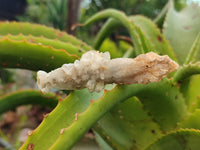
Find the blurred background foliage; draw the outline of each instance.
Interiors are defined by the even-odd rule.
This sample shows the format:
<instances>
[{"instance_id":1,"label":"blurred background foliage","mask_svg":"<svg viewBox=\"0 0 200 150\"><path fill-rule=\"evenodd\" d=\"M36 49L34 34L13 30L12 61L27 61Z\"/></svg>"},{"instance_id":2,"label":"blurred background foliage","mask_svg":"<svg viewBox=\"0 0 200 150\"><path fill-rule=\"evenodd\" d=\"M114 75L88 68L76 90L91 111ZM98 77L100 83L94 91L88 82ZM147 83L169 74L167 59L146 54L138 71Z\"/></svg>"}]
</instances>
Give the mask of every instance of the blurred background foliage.
<instances>
[{"instance_id":1,"label":"blurred background foliage","mask_svg":"<svg viewBox=\"0 0 200 150\"><path fill-rule=\"evenodd\" d=\"M25 14L17 17L18 20L23 21L37 23L43 24L64 30L65 28L66 23L66 19L67 3L66 5L67 0L27 0L27 6Z\"/></svg>"},{"instance_id":2,"label":"blurred background foliage","mask_svg":"<svg viewBox=\"0 0 200 150\"><path fill-rule=\"evenodd\" d=\"M113 1L107 0L74 0L74 2L81 6L76 8L80 10L74 10L74 12L70 12L69 13L67 9L71 6L67 6L70 0L27 0L27 5L26 9L25 14L17 17L18 20L31 22L43 24L57 28L61 30L66 30L67 22L67 18L78 12L78 21L73 23L83 22L89 18L92 15L104 9L109 8L114 8L123 11L128 15L141 14L153 19L159 14L168 1L169 0L128 0L124 1L118 0ZM94 37L103 24L101 23L94 25L90 27L79 28L79 29L76 35L80 38L83 39L90 44L94 42L93 41ZM186 6L188 0L175 0L175 4L177 9L179 10ZM120 30L122 34L126 31Z\"/></svg>"}]
</instances>

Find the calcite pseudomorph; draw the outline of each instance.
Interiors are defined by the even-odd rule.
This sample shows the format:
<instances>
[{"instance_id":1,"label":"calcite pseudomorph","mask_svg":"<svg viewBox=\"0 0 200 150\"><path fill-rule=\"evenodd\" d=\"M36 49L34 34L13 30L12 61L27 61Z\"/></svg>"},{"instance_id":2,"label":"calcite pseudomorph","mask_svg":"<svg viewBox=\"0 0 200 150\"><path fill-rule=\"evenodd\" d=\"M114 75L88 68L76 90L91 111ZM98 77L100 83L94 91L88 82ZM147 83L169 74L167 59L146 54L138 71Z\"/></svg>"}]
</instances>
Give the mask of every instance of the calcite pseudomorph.
<instances>
[{"instance_id":1,"label":"calcite pseudomorph","mask_svg":"<svg viewBox=\"0 0 200 150\"><path fill-rule=\"evenodd\" d=\"M59 89L74 90L78 89L87 88L91 92L95 91L100 92L104 88L105 84L115 83L118 84L135 84L133 83L145 84L151 82L157 82L169 73L178 69L178 64L172 60L166 55L164 56L160 56L154 52L150 52L145 54L142 54L133 59L129 58L122 58L110 59L110 54L107 52L103 53L96 51L92 50L87 52L83 54L80 60L81 61L77 60L73 63L61 65L63 66L48 73L42 71L38 71L37 76L37 81L39 89L43 92L48 92L49 88L53 87Z\"/></svg>"}]
</instances>

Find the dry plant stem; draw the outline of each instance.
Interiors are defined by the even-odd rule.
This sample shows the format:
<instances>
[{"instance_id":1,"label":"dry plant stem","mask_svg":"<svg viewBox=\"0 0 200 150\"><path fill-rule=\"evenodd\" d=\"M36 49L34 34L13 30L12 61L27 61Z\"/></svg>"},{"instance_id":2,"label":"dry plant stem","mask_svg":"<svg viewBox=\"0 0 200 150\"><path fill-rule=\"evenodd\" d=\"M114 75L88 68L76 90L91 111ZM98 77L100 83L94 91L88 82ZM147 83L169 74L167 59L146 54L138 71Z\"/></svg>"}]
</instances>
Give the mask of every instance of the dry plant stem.
<instances>
[{"instance_id":1,"label":"dry plant stem","mask_svg":"<svg viewBox=\"0 0 200 150\"><path fill-rule=\"evenodd\" d=\"M178 69L178 64L172 60L167 56L160 56L155 53L151 52L146 54L142 54L134 59L128 58L119 58L111 60L108 52L104 53L100 53L97 51L89 51L83 55L79 62L77 59L74 64L64 64L62 67L47 73L43 71L39 71L37 74L38 84L39 89L43 92L48 92L49 88L54 87L54 88L72 90L87 88L91 92L95 92L93 91L99 92L103 89L106 84L114 83L119 84L132 84L136 83L145 84L151 82L156 82L163 78L167 74Z\"/></svg>"},{"instance_id":2,"label":"dry plant stem","mask_svg":"<svg viewBox=\"0 0 200 150\"><path fill-rule=\"evenodd\" d=\"M116 37L117 40L121 40L124 41L132 46L133 46L133 42L132 42L131 38L130 38L126 36L119 35L117 36Z\"/></svg>"}]
</instances>

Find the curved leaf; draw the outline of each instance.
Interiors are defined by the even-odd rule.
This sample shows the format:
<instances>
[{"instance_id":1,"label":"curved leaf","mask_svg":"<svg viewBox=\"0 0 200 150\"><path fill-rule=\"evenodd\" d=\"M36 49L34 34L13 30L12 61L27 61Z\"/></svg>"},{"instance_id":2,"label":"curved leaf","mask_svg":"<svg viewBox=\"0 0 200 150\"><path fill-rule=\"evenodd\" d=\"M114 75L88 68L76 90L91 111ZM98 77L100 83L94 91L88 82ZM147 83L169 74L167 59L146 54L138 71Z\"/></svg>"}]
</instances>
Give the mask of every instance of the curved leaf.
<instances>
[{"instance_id":1,"label":"curved leaf","mask_svg":"<svg viewBox=\"0 0 200 150\"><path fill-rule=\"evenodd\" d=\"M114 9L106 9L94 15L89 19L85 22L85 25L88 25L93 23L99 20L106 18L110 18L110 17L120 21L128 31L129 32L133 42L135 46L135 51L137 55L141 54L145 52L142 43L141 39L139 38L140 36L138 32L136 31L141 30L135 26L134 22L129 19L123 12L118 11Z\"/></svg>"},{"instance_id":2,"label":"curved leaf","mask_svg":"<svg viewBox=\"0 0 200 150\"><path fill-rule=\"evenodd\" d=\"M200 91L199 93L200 89L199 87L200 83L200 75L193 75L193 76L187 79L181 81L180 84L181 89L183 94L184 94L186 104L187 104L188 110L189 112L193 112L197 109L195 108L200 108Z\"/></svg>"},{"instance_id":3,"label":"curved leaf","mask_svg":"<svg viewBox=\"0 0 200 150\"><path fill-rule=\"evenodd\" d=\"M174 75L173 82L180 82L189 77L193 75L198 74L200 73L200 62L197 62L194 64L183 65L181 68L180 66L178 70Z\"/></svg>"},{"instance_id":4,"label":"curved leaf","mask_svg":"<svg viewBox=\"0 0 200 150\"><path fill-rule=\"evenodd\" d=\"M182 121L182 118L187 118L187 108L185 104L184 99L177 86L171 83L171 81L165 80L158 83L151 83L144 86L140 85L135 86L132 91L136 91L136 96L141 100L131 98L121 103L112 109L109 114L112 118L106 116L99 120L97 125L98 129L94 128L97 133L111 146L117 149L119 148L116 143L122 143L118 141L120 141L123 136L120 136L121 132L118 131L124 132L123 135L127 135L126 139L127 138L133 140L133 149L143 149L160 137L166 132L176 128L178 123ZM115 125L116 123L120 130L116 129Z\"/></svg>"},{"instance_id":5,"label":"curved leaf","mask_svg":"<svg viewBox=\"0 0 200 150\"><path fill-rule=\"evenodd\" d=\"M35 150L36 149L45 150L50 148L51 146L56 140L59 137L61 129L69 127L74 121L77 114L81 113L87 109L90 104L91 99L95 100L102 96L103 93L89 93L87 89L82 89L84 90L78 90L74 91L63 100L59 102L57 106L49 115L45 117L43 121L33 132L28 138L26 142L22 145L21 150L26 150L29 145L34 145ZM72 140L71 138L70 141Z\"/></svg>"},{"instance_id":6,"label":"curved leaf","mask_svg":"<svg viewBox=\"0 0 200 150\"><path fill-rule=\"evenodd\" d=\"M200 113L200 109L196 109L194 113L191 114L185 119L180 123L178 127L183 128L187 128L200 129L200 117L199 119Z\"/></svg>"},{"instance_id":7,"label":"curved leaf","mask_svg":"<svg viewBox=\"0 0 200 150\"><path fill-rule=\"evenodd\" d=\"M151 51L156 50L158 53L167 55L174 60L176 60L175 54L174 54L172 49L168 42L161 33L154 23L149 19L145 17L138 15L136 16L130 16L129 18L134 21L134 24L142 30L139 32L143 33L139 36L142 38L147 42L146 45L151 45L147 43L149 42L153 45L145 48L150 48ZM104 25L98 34L96 40L96 41L94 46L97 50L105 38L109 36L115 29L123 25L122 24L121 22L115 19L109 19ZM144 43L143 45L145 45Z\"/></svg>"},{"instance_id":8,"label":"curved leaf","mask_svg":"<svg viewBox=\"0 0 200 150\"><path fill-rule=\"evenodd\" d=\"M168 131L171 129L175 128L177 124L177 122L181 121L181 118L185 118L188 114L187 113L187 108L185 104L184 99L182 95L179 91L178 86L174 84L169 80L167 79L163 79L162 82L148 84L143 87L142 85L139 89L139 84L137 88L138 90L136 96L140 99L144 106L144 109L149 112L153 119L154 120L160 125L160 129L164 131Z\"/></svg>"},{"instance_id":9,"label":"curved leaf","mask_svg":"<svg viewBox=\"0 0 200 150\"><path fill-rule=\"evenodd\" d=\"M175 131L168 134L164 136L158 140L146 149L147 150L170 150L168 149L175 150L198 150L200 146L200 132L199 130L189 129L181 129L176 131Z\"/></svg>"},{"instance_id":10,"label":"curved leaf","mask_svg":"<svg viewBox=\"0 0 200 150\"><path fill-rule=\"evenodd\" d=\"M99 134L94 131L95 137L96 140L98 144L101 148L103 150L113 150L105 141Z\"/></svg>"},{"instance_id":11,"label":"curved leaf","mask_svg":"<svg viewBox=\"0 0 200 150\"><path fill-rule=\"evenodd\" d=\"M64 50L69 53L73 55L74 54L75 54L80 57L84 52L86 52L85 50L77 46L75 46L68 42L67 43L57 40L48 39L44 37L36 37L31 35L25 36L21 34L14 36L9 34L5 36L1 36L0 34L0 40L7 38L14 41L21 41L25 40L30 43L36 44L40 44L46 46L51 46L56 49L57 49L61 50L60 49Z\"/></svg>"},{"instance_id":12,"label":"curved leaf","mask_svg":"<svg viewBox=\"0 0 200 150\"><path fill-rule=\"evenodd\" d=\"M121 103L115 107L101 119L98 122L94 129L99 135L99 136L104 137L105 133L105 137L104 140L115 149L120 149L119 145L117 144L121 144L123 148L121 148L125 150L128 145L122 140L126 140L126 142L131 141L132 145L132 149L143 149L153 142L154 141L161 136L163 131L160 130L160 126L155 122L151 119L154 118L148 114L143 105L137 98L133 97ZM100 130L101 127L103 131ZM103 135L102 136L102 132L104 133Z\"/></svg>"},{"instance_id":13,"label":"curved leaf","mask_svg":"<svg viewBox=\"0 0 200 150\"><path fill-rule=\"evenodd\" d=\"M105 39L117 28L121 26L121 23L115 19L111 18L107 20L104 24L101 29L98 33L95 41L94 46L95 49L99 49Z\"/></svg>"},{"instance_id":14,"label":"curved leaf","mask_svg":"<svg viewBox=\"0 0 200 150\"><path fill-rule=\"evenodd\" d=\"M133 148L134 143L131 140L126 132L124 132L124 131L118 123L118 121L114 118L110 112L108 112L99 120L97 124L94 125L93 129L94 131L100 139L103 139L105 143L114 149L118 149L120 150L125 149L123 150L130 149L132 146Z\"/></svg>"},{"instance_id":15,"label":"curved leaf","mask_svg":"<svg viewBox=\"0 0 200 150\"><path fill-rule=\"evenodd\" d=\"M1 114L7 111L15 108L21 105L26 105L30 104L37 105L48 106L52 108L54 108L57 104L60 97L59 97L54 94L50 94L50 93L43 95L40 91L32 90L22 90L24 91L20 91L12 93L11 93L2 97L0 97L0 114Z\"/></svg>"},{"instance_id":16,"label":"curved leaf","mask_svg":"<svg viewBox=\"0 0 200 150\"><path fill-rule=\"evenodd\" d=\"M27 35L32 34L30 35L36 36L38 37L43 36L50 39L57 39L64 42L70 42L74 45L76 46L80 46L82 48L86 50L89 50L94 49L88 45L80 40L71 35L68 34L59 30L51 28L52 27L47 27L43 25L26 23L20 22L0 22L0 35L5 35L9 34L16 35L20 34Z\"/></svg>"},{"instance_id":17,"label":"curved leaf","mask_svg":"<svg viewBox=\"0 0 200 150\"><path fill-rule=\"evenodd\" d=\"M160 126L162 130L166 131L172 128L176 127L177 123L181 120L187 115L186 108L182 96L177 93L178 89L175 87L171 88L173 85L167 80L163 80L162 82L156 83L152 83L145 85L136 84L130 85L121 85L117 87L110 91L106 91L102 97L99 100L95 101L97 99L103 94L101 93L95 93L89 94L88 91L83 90L75 91L68 96L65 100L61 101L57 107L46 117L42 123L29 137L21 149L26 149L30 144L34 145L36 149L48 149L53 143L52 149L60 149L61 147L64 149L70 148L81 138L84 133L88 130L107 112L121 101L126 100L126 99L135 95L141 99L144 104L145 110L148 110L155 120ZM48 145L44 145L44 143L48 142ZM155 103L157 104L155 107Z\"/></svg>"},{"instance_id":18,"label":"curved leaf","mask_svg":"<svg viewBox=\"0 0 200 150\"><path fill-rule=\"evenodd\" d=\"M196 38L194 42L193 43L188 55L184 64L186 64L186 65L190 63L194 63L196 60L197 55L200 49L200 33L199 33Z\"/></svg>"},{"instance_id":19,"label":"curved leaf","mask_svg":"<svg viewBox=\"0 0 200 150\"><path fill-rule=\"evenodd\" d=\"M159 29L160 28L157 28L156 24L155 24L149 19L143 16L137 15L136 16L132 16L130 17L133 21L134 19L135 24L141 28L141 29L145 34L145 35L150 41L154 47L156 51L160 54L164 55L164 54L169 56L171 59L176 60L176 56L175 55L172 48L169 43L161 33Z\"/></svg>"},{"instance_id":20,"label":"curved leaf","mask_svg":"<svg viewBox=\"0 0 200 150\"><path fill-rule=\"evenodd\" d=\"M34 70L43 70L50 71L61 66L62 65L66 63L70 63L74 62L74 61L79 58L75 55L72 55L63 50L57 50L50 46L44 46L39 43L40 44L32 44L26 41L27 40L21 41L16 41L10 40L7 38L3 38L5 39L0 40L0 65L1 67L12 68L20 68Z\"/></svg>"}]
</instances>

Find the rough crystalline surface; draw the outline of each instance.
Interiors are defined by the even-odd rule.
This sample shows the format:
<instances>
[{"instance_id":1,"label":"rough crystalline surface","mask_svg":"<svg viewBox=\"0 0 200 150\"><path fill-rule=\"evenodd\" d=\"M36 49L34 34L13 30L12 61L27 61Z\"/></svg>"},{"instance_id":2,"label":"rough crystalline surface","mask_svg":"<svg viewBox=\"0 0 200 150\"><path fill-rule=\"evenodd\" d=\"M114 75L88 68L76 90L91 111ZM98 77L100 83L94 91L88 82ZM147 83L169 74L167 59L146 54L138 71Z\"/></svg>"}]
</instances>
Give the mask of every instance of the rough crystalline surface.
<instances>
[{"instance_id":1,"label":"rough crystalline surface","mask_svg":"<svg viewBox=\"0 0 200 150\"><path fill-rule=\"evenodd\" d=\"M149 82L156 82L169 73L178 69L178 64L172 60L166 55L164 56L160 56L155 53L151 52L150 53L142 54L137 57L133 59L129 58L122 58L110 59L110 55L108 52L102 53L95 51L90 51L84 54L83 54L80 60L76 60L73 64L65 64L60 68L54 70L48 73L42 71L38 71L37 76L37 81L39 89L43 92L48 92L49 88L53 87L59 89L74 90L84 88L88 88L89 91L92 92L94 91L99 92L104 88L105 84L115 83L118 84L132 84L136 83L145 84Z\"/></svg>"}]
</instances>

